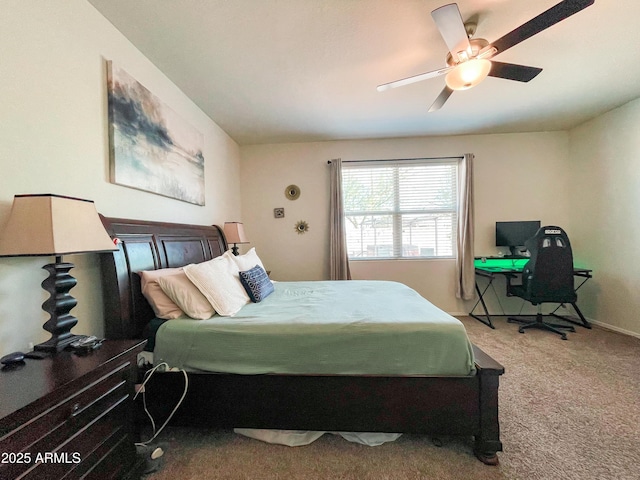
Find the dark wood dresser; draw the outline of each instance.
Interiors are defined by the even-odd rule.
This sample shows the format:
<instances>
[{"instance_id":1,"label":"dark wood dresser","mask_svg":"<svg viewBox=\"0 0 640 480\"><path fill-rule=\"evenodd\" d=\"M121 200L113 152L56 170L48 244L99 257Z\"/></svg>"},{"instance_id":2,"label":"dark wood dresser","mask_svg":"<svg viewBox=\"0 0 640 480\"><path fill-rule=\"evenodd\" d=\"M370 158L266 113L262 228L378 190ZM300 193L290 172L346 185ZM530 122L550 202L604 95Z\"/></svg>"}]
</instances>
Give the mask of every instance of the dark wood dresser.
<instances>
[{"instance_id":1,"label":"dark wood dresser","mask_svg":"<svg viewBox=\"0 0 640 480\"><path fill-rule=\"evenodd\" d=\"M0 479L107 479L138 478L138 472L133 423L133 400L137 355L143 348L145 341L126 340L122 341L105 341L102 347L83 356L64 351L44 360L26 359L24 364L0 371Z\"/></svg>"}]
</instances>

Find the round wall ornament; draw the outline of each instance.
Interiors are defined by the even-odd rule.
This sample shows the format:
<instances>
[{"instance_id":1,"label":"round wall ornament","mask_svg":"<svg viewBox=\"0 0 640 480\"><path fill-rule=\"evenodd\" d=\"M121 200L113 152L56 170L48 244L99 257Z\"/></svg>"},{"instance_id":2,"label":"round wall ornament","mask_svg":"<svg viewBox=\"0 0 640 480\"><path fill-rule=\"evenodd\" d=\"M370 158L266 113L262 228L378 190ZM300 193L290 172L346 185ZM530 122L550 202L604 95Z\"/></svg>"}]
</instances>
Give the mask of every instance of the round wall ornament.
<instances>
[{"instance_id":1,"label":"round wall ornament","mask_svg":"<svg viewBox=\"0 0 640 480\"><path fill-rule=\"evenodd\" d=\"M295 225L295 229L298 234L302 234L306 233L309 229L309 225L306 221L300 220Z\"/></svg>"},{"instance_id":2,"label":"round wall ornament","mask_svg":"<svg viewBox=\"0 0 640 480\"><path fill-rule=\"evenodd\" d=\"M287 186L285 190L285 196L290 200L296 200L300 195L300 188L296 185L291 185Z\"/></svg>"}]
</instances>

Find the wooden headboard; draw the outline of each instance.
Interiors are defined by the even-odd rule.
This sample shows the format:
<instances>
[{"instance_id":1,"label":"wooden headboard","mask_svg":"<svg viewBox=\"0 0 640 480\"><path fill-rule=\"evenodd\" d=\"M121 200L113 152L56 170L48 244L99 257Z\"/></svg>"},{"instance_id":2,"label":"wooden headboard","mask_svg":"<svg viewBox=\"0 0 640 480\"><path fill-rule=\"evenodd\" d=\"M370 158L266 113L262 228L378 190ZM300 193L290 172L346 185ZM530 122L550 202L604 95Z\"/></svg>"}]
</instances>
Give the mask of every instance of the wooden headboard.
<instances>
[{"instance_id":1,"label":"wooden headboard","mask_svg":"<svg viewBox=\"0 0 640 480\"><path fill-rule=\"evenodd\" d=\"M222 231L217 225L209 226L156 222L105 217L101 215L102 222L111 237L119 239L119 250L109 253L101 254L102 283L104 307L105 337L109 339L120 339L143 338L143 329L154 316L153 311L141 292L140 278L137 272L172 267L179 267L192 263L199 263L222 255L227 249L227 244Z\"/></svg>"}]
</instances>

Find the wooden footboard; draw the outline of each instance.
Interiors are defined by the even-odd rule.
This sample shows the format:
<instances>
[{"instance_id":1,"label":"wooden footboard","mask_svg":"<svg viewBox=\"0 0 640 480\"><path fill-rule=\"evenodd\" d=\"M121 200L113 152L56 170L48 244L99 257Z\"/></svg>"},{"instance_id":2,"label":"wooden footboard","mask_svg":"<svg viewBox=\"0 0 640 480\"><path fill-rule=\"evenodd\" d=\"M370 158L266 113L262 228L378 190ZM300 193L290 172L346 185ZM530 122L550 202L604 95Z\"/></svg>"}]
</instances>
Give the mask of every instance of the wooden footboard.
<instances>
[{"instance_id":1,"label":"wooden footboard","mask_svg":"<svg viewBox=\"0 0 640 480\"><path fill-rule=\"evenodd\" d=\"M502 451L502 444L500 440L498 405L499 378L504 372L504 367L479 348L473 344L475 360L477 369L478 387L478 400L480 413L479 420L479 433L475 435L474 452L479 459L485 463L493 465L497 465L496 451Z\"/></svg>"},{"instance_id":2,"label":"wooden footboard","mask_svg":"<svg viewBox=\"0 0 640 480\"><path fill-rule=\"evenodd\" d=\"M173 424L193 427L238 428L262 428L269 429L411 433L474 436L474 452L483 462L492 464L497 462L496 452L502 450L499 434L498 411L498 395L499 377L504 371L503 367L475 346L477 374L471 377L416 377L263 375L248 375L197 373L189 373L189 388L186 398L172 420ZM166 419L183 393L184 379L182 372L164 372L155 375L147 385L147 404L155 419Z\"/></svg>"}]
</instances>

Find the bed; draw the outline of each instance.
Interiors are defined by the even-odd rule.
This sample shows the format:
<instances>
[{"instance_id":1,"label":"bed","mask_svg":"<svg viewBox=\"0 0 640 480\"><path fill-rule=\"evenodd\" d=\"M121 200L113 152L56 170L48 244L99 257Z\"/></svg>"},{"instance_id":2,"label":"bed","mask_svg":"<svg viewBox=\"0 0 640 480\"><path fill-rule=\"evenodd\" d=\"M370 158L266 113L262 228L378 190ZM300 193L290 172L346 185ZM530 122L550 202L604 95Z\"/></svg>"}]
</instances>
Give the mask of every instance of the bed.
<instances>
[{"instance_id":1,"label":"bed","mask_svg":"<svg viewBox=\"0 0 640 480\"><path fill-rule=\"evenodd\" d=\"M473 437L473 452L484 464L498 464L497 452L502 450L498 418L498 396L499 378L504 372L504 368L474 344L471 348L473 367L470 375L442 375L413 373L399 374L394 372L357 374L336 370L318 374L290 373L215 373L190 369L188 393L172 420L174 425L240 428L367 432L413 433L437 435L457 435ZM228 249L224 236L218 227L157 222L102 217L103 224L111 236L118 239L119 250L101 255L105 327L105 337L112 339L143 338L154 313L141 292L139 272L164 268L173 268L206 261L222 255ZM157 373L147 385L147 402L153 415L166 418L183 393L184 379L181 372Z\"/></svg>"}]
</instances>

